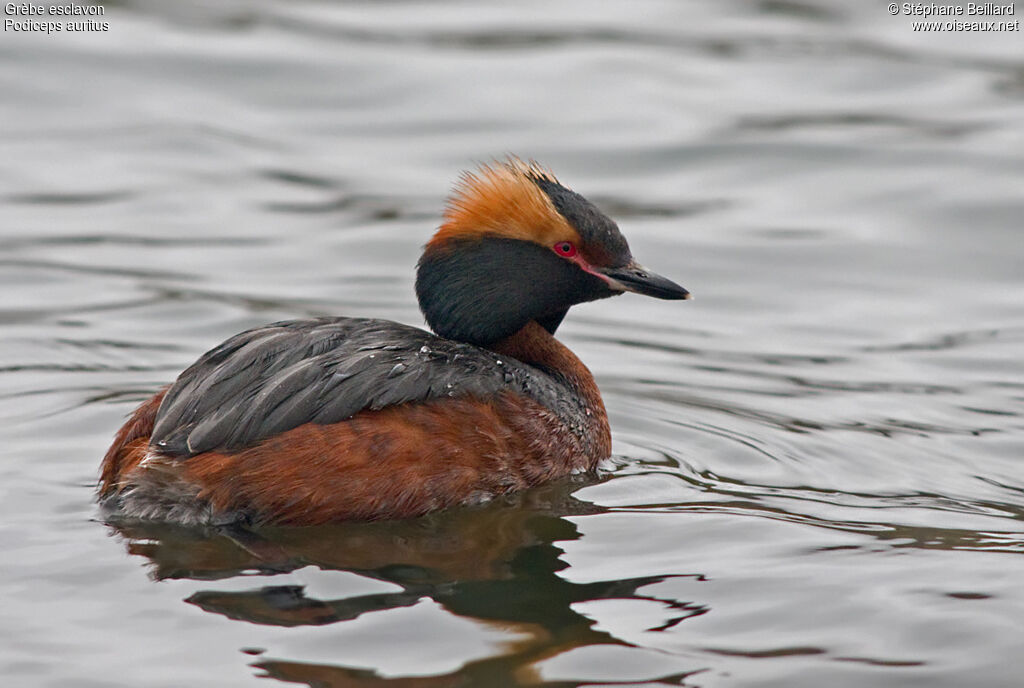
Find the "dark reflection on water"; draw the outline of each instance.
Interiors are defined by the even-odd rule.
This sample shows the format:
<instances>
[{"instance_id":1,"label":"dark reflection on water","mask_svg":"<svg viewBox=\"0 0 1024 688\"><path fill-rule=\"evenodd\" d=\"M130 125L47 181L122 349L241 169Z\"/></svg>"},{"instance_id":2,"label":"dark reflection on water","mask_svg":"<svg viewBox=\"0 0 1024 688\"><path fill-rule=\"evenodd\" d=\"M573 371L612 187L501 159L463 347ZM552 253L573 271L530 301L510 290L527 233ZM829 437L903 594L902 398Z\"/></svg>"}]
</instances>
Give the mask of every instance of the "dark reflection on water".
<instances>
[{"instance_id":1,"label":"dark reflection on water","mask_svg":"<svg viewBox=\"0 0 1024 688\"><path fill-rule=\"evenodd\" d=\"M567 567L557 543L580 538L579 530L566 516L601 513L606 510L574 499L571 493L586 484L583 478L556 483L480 507L452 510L417 519L307 528L263 528L259 532L236 526L199 530L149 523L110 525L124 541L130 554L147 558L152 578L211 580L230 578L242 583L252 574L275 575L310 566L329 571L346 571L396 586L399 591L328 599L307 596L303 586L291 584L196 591L184 600L210 613L255 624L287 627L328 625L433 600L451 614L498 626L517 637L502 654L469 663L449 674L413 679L387 679L365 668L313 664L263 658L254 664L269 676L318 686L583 685L579 682L542 682L520 669L546 657L587 646L633 645L609 632L596 630L592 620L572 609L575 604L599 600L634 600L658 603L669 613L666 621L651 632L667 631L685 620L708 612L702 604L643 594L643 588L677 577L703 581L702 574L680 574L573 583L557 575ZM656 678L650 685L682 685L689 672Z\"/></svg>"}]
</instances>

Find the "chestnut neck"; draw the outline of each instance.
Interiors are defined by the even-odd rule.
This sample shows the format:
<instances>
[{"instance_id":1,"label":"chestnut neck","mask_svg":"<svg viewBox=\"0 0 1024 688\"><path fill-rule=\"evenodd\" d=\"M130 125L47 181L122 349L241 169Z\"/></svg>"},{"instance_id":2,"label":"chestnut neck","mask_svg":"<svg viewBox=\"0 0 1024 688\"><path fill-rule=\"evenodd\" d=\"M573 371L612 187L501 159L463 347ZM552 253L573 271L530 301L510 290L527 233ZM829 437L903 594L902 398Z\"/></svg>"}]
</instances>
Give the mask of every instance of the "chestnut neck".
<instances>
[{"instance_id":1,"label":"chestnut neck","mask_svg":"<svg viewBox=\"0 0 1024 688\"><path fill-rule=\"evenodd\" d=\"M556 339L545 327L531 320L516 333L487 347L497 353L515 358L522 362L538 368L562 381L582 402L590 419L590 439L606 456L610 454L611 437L607 415L599 389L591 372L571 350Z\"/></svg>"}]
</instances>

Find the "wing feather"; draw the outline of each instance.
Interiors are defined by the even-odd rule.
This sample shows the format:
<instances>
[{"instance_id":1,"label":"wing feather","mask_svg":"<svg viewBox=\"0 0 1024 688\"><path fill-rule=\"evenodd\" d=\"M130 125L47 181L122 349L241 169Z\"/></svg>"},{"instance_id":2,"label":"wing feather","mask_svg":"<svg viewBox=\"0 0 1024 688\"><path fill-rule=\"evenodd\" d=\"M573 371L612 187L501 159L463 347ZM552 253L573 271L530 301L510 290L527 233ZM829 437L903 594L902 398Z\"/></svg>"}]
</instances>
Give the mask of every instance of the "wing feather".
<instances>
[{"instance_id":1,"label":"wing feather","mask_svg":"<svg viewBox=\"0 0 1024 688\"><path fill-rule=\"evenodd\" d=\"M279 322L239 334L204 355L181 374L166 395L158 413L150 444L166 455L183 458L211 450L236 451L306 423L330 424L345 420L362 411L445 397L490 398L503 391L513 391L535 399L560 414L584 414L585 410L568 403L563 383L538 369L478 347L443 339L423 330L388 321L350 318L326 318Z\"/></svg>"}]
</instances>

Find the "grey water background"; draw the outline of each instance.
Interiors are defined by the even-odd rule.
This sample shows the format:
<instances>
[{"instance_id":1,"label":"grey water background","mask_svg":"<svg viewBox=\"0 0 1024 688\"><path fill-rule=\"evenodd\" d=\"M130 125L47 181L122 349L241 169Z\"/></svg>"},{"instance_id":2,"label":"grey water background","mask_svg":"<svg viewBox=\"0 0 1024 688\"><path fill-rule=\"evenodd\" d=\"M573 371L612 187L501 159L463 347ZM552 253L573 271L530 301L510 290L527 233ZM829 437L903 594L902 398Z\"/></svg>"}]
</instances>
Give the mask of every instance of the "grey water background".
<instances>
[{"instance_id":1,"label":"grey water background","mask_svg":"<svg viewBox=\"0 0 1024 688\"><path fill-rule=\"evenodd\" d=\"M267 677L314 686L1024 686L1024 44L1019 33L921 33L882 4L772 0L519 3L507 6L460 2L119 2L103 2L108 32L0 35L0 600L0 676L16 686L267 686ZM327 314L374 316L421 324L412 291L413 266L459 170L509 152L539 160L617 219L639 259L691 289L694 302L670 303L627 296L574 309L559 334L595 372L611 416L615 455L600 477L555 484L495 504L404 522L242 535L161 528L114 529L100 523L92 498L99 459L126 413L200 354L237 331L273 320Z\"/></svg>"}]
</instances>

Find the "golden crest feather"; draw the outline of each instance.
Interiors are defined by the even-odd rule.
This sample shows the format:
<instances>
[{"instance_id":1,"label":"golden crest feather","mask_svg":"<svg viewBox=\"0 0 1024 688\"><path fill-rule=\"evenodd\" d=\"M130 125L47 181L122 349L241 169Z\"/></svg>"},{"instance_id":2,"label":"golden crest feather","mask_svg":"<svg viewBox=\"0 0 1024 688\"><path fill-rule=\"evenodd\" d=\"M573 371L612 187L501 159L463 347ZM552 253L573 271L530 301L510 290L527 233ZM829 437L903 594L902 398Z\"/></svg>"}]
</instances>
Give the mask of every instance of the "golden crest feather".
<instances>
[{"instance_id":1,"label":"golden crest feather","mask_svg":"<svg viewBox=\"0 0 1024 688\"><path fill-rule=\"evenodd\" d=\"M534 161L524 161L517 157L511 156L503 160L481 165L475 171L463 173L448 200L442 225L428 244L435 247L453 239L489 236L532 241L547 247L561 241L581 242L578 233L558 211L537 182L559 183L553 173Z\"/></svg>"}]
</instances>

